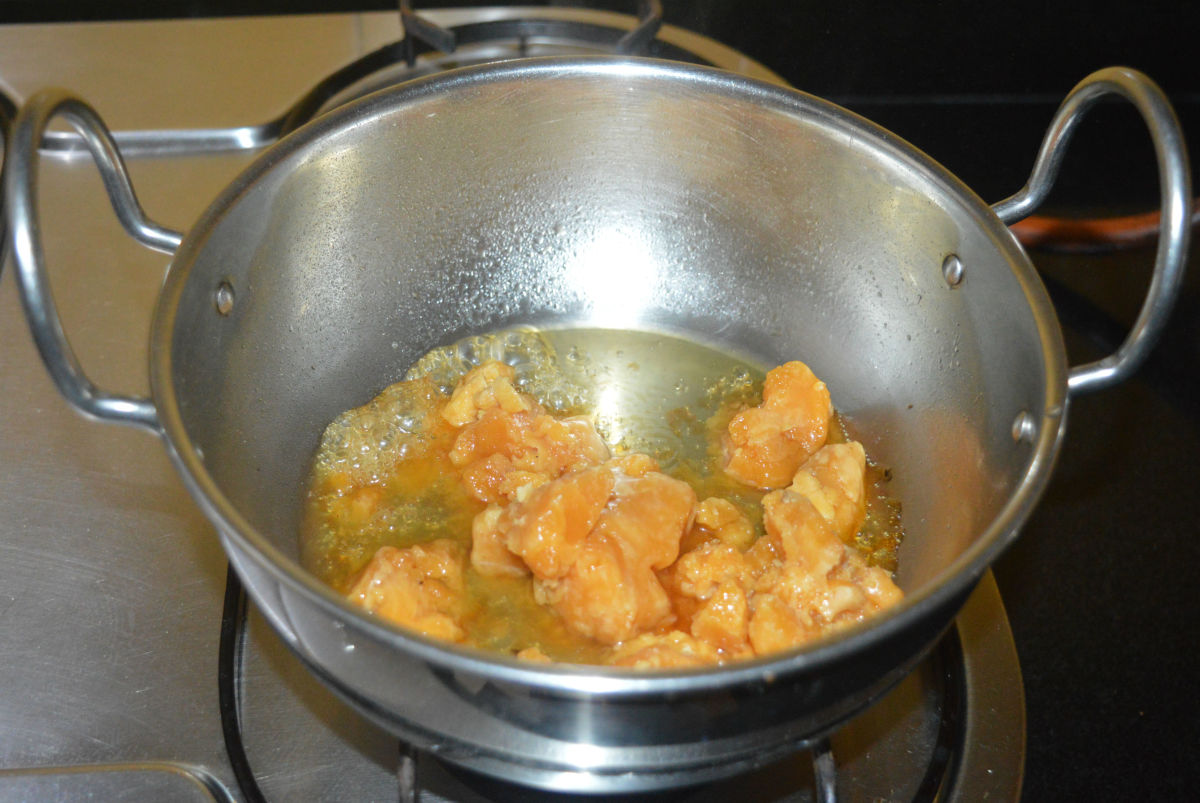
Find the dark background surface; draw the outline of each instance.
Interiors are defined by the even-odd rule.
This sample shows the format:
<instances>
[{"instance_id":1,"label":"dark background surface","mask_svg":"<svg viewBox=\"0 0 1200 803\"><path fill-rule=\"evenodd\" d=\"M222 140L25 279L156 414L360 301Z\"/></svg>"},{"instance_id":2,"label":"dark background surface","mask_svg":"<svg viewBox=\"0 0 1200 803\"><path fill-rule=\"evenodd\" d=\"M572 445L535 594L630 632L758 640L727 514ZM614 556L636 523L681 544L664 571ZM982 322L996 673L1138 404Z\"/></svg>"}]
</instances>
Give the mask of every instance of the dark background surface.
<instances>
[{"instance_id":1,"label":"dark background surface","mask_svg":"<svg viewBox=\"0 0 1200 803\"><path fill-rule=\"evenodd\" d=\"M667 22L708 34L755 57L799 88L844 104L927 150L991 202L1012 193L1024 182L1043 131L1058 102L1074 83L1097 68L1121 63L1141 69L1159 81L1176 104L1187 129L1200 132L1200 69L1188 55L1200 38L1200 4L1188 0L1136 2L1057 2L1017 0L1002 3L926 2L913 4L864 2L822 3L802 0L662 0ZM1052 201L1141 207L1154 203L1153 173L1144 167L1152 157L1136 115L1118 103L1094 112L1095 120L1081 131L1066 168L1070 179ZM0 0L0 22L160 18L389 9L397 4L373 0L163 0ZM548 5L582 5L634 13L638 0L591 0L579 3L556 0ZM547 5L539 2L433 0L412 6Z\"/></svg>"},{"instance_id":2,"label":"dark background surface","mask_svg":"<svg viewBox=\"0 0 1200 803\"><path fill-rule=\"evenodd\" d=\"M1156 354L1135 378L1119 388L1073 400L1065 445L1050 489L1018 542L995 568L1025 672L1028 720L1027 800L1195 800L1200 793L1200 682L1194 653L1200 640L1200 540L1197 529L1195 477L1200 476L1200 395L1193 379L1200 371L1200 266L1193 257L1181 300ZM1160 82L1177 107L1194 154L1200 153L1200 70L1189 55L1200 38L1200 3L1029 2L896 4L787 2L783 0L664 0L667 22L703 32L746 52L800 88L842 103L903 136L946 165L990 203L1009 195L1022 185L1054 108L1074 83L1098 67L1121 63L1141 69ZM1097 108L1081 128L1048 205L1049 211L1077 216L1149 210L1157 201L1153 154L1136 114L1117 102ZM1153 251L1092 257L1033 254L1060 311L1073 364L1111 352L1137 313ZM208 0L88 3L0 0L0 22L176 17L382 9L388 4L329 0ZM586 5L629 11L636 3L605 2Z\"/></svg>"}]
</instances>

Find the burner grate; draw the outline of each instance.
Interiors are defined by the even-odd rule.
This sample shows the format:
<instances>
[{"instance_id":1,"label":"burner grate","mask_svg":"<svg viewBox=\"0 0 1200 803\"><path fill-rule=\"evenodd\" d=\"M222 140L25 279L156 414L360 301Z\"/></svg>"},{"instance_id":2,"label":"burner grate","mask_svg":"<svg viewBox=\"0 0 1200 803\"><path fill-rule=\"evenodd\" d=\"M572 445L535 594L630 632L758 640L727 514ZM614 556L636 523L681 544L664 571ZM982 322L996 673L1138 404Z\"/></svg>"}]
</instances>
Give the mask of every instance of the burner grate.
<instances>
[{"instance_id":1,"label":"burner grate","mask_svg":"<svg viewBox=\"0 0 1200 803\"><path fill-rule=\"evenodd\" d=\"M329 110L385 87L455 68L515 58L556 55L637 55L736 70L761 79L783 84L783 80L755 62L707 38L662 25L662 10L658 0L642 0L640 18L610 14L593 14L577 9L514 9L495 13L482 20L463 19L456 24L442 26L410 10L406 1L399 12L406 28L404 37L365 54L326 76L277 116L263 123L219 128L114 131L115 140L126 158L233 152L263 148ZM50 131L41 146L46 153L70 156L84 152L83 141L75 131Z\"/></svg>"},{"instance_id":2,"label":"burner grate","mask_svg":"<svg viewBox=\"0 0 1200 803\"><path fill-rule=\"evenodd\" d=\"M449 54L455 52L460 41L460 33L454 29L441 26L412 10L410 0L400 0L399 11L404 31L405 60L410 68L415 66L418 53L418 42L423 44L425 48ZM636 26L623 33L612 43L611 52L622 55L651 55L650 47L662 25L663 13L660 0L639 0L639 12ZM532 35L546 35L522 31L518 35L523 40ZM518 22L530 23L535 21L526 19ZM478 42L480 39L462 41ZM603 39L595 39L598 45ZM498 38L509 38L503 34Z\"/></svg>"}]
</instances>

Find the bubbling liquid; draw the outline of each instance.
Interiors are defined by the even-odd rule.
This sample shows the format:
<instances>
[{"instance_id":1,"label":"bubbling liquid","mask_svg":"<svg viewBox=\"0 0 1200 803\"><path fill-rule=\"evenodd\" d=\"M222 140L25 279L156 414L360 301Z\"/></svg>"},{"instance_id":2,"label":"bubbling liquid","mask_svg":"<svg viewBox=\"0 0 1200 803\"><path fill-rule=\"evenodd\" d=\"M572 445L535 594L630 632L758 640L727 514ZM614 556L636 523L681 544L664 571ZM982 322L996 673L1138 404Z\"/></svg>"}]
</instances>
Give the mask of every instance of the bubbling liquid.
<instances>
[{"instance_id":1,"label":"bubbling liquid","mask_svg":"<svg viewBox=\"0 0 1200 803\"><path fill-rule=\"evenodd\" d=\"M760 403L765 370L746 359L690 340L658 333L580 328L551 330L518 329L474 337L431 351L410 368L402 382L391 386L367 404L339 416L327 430L316 459L300 537L302 562L309 571L343 594L379 549L445 541L468 555L472 545L472 520L486 507L466 491L448 457L457 432L438 415L448 396L470 370L493 359L514 368L515 386L556 416L588 415L614 455L640 453L652 456L664 473L693 487L698 500L716 496L731 502L762 536L764 492L739 483L724 472L721 436L736 412ZM602 663L610 648L570 630L553 610L537 601L528 578L485 576L467 564L463 606L456 612L467 634L465 643L513 654L533 644L552 661ZM902 534L898 503L887 495L887 471L868 463L866 479L867 516L852 545L872 565L893 571ZM827 442L847 440L840 419L835 416ZM686 535L680 551L691 546Z\"/></svg>"}]
</instances>

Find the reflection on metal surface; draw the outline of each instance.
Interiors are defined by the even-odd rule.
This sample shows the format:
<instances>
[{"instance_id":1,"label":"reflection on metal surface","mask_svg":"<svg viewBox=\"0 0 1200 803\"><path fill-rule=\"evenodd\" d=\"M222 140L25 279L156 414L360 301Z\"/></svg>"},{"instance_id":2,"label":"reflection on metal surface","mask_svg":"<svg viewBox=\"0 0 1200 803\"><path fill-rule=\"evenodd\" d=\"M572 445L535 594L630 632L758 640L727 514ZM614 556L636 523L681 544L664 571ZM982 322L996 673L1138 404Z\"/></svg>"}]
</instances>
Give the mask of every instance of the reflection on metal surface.
<instances>
[{"instance_id":1,"label":"reflection on metal surface","mask_svg":"<svg viewBox=\"0 0 1200 803\"><path fill-rule=\"evenodd\" d=\"M993 574L989 572L981 579L975 599L990 599L990 604L967 604L956 623L968 660L964 664L961 679L965 694L966 717L960 753L954 768L953 787L962 801L1019 799L1024 776L1026 717L1024 687L1013 637Z\"/></svg>"},{"instance_id":2,"label":"reflection on metal surface","mask_svg":"<svg viewBox=\"0 0 1200 803\"><path fill-rule=\"evenodd\" d=\"M15 106L7 95L0 90L0 168L3 164L3 154L6 150L9 142L12 122L16 112ZM3 269L8 260L9 250L9 239L7 225L7 217L2 197L0 197L0 277L3 277Z\"/></svg>"},{"instance_id":3,"label":"reflection on metal surface","mask_svg":"<svg viewBox=\"0 0 1200 803\"><path fill-rule=\"evenodd\" d=\"M590 300L590 317L596 326L619 329L637 325L642 310L651 306L657 293L661 292L661 284L670 278L662 276L662 262L654 252L655 242L645 242L637 231L624 231L618 228L607 228L595 232L590 241L581 243L567 263L568 281ZM616 411L612 409L600 409L597 414L611 419Z\"/></svg>"},{"instance_id":4,"label":"reflection on metal surface","mask_svg":"<svg viewBox=\"0 0 1200 803\"><path fill-rule=\"evenodd\" d=\"M1155 211L1135 215L1082 219L1032 215L1014 223L1009 227L1026 249L1061 254L1078 254L1095 255L1140 249L1154 245L1160 236L1161 226L1161 212ZM1200 198L1193 202L1189 223L1193 234L1200 223Z\"/></svg>"},{"instance_id":5,"label":"reflection on metal surface","mask_svg":"<svg viewBox=\"0 0 1200 803\"><path fill-rule=\"evenodd\" d=\"M827 739L821 739L810 749L813 757L814 787L816 803L833 803L837 800L836 765L834 756Z\"/></svg>"},{"instance_id":6,"label":"reflection on metal surface","mask_svg":"<svg viewBox=\"0 0 1200 803\"><path fill-rule=\"evenodd\" d=\"M87 765L68 767L44 767L22 770L0 770L0 801L55 801L59 803L71 803L100 800L175 801L179 803L233 803L234 798L222 783L204 769L166 762L139 762L124 764Z\"/></svg>"}]
</instances>

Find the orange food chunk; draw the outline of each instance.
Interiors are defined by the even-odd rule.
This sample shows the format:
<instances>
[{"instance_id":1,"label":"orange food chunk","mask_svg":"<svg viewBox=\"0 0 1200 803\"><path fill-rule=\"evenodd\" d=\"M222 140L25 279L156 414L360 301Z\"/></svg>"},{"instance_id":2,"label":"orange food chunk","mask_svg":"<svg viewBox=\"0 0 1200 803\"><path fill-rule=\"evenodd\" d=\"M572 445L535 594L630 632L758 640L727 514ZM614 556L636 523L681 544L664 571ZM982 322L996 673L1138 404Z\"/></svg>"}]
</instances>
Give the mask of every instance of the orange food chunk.
<instances>
[{"instance_id":1,"label":"orange food chunk","mask_svg":"<svg viewBox=\"0 0 1200 803\"><path fill-rule=\"evenodd\" d=\"M804 623L801 616L775 595L767 593L756 594L753 600L753 612L748 624L748 637L755 653L761 656L789 649L811 640L819 634L811 623Z\"/></svg>"},{"instance_id":2,"label":"orange food chunk","mask_svg":"<svg viewBox=\"0 0 1200 803\"><path fill-rule=\"evenodd\" d=\"M702 641L713 646L724 660L753 655L753 651L748 641L749 606L747 593L740 583L728 581L721 583L701 608L693 614L690 625L692 635Z\"/></svg>"},{"instance_id":3,"label":"orange food chunk","mask_svg":"<svg viewBox=\"0 0 1200 803\"><path fill-rule=\"evenodd\" d=\"M750 566L743 554L736 548L718 541L709 541L680 556L672 568L673 585L681 594L700 600L708 600L721 584L732 581L743 585L747 584L750 577Z\"/></svg>"},{"instance_id":4,"label":"orange food chunk","mask_svg":"<svg viewBox=\"0 0 1200 803\"><path fill-rule=\"evenodd\" d=\"M429 636L449 641L462 641L464 633L459 622L464 602L463 561L459 548L450 540L439 540L402 549L390 546L380 548L365 568L347 595L350 600L376 615Z\"/></svg>"},{"instance_id":5,"label":"orange food chunk","mask_svg":"<svg viewBox=\"0 0 1200 803\"><path fill-rule=\"evenodd\" d=\"M517 652L515 657L521 660L536 663L552 663L552 659L548 656L537 646L525 648Z\"/></svg>"},{"instance_id":6,"label":"orange food chunk","mask_svg":"<svg viewBox=\"0 0 1200 803\"><path fill-rule=\"evenodd\" d=\"M443 418L459 430L449 454L450 460L460 471L465 486L474 498L489 504L513 499L526 488L602 462L609 458L609 449L588 419L576 417L559 419L545 412L533 398L517 390L513 384L515 373L512 368L492 360L472 370L462 380L442 412Z\"/></svg>"},{"instance_id":7,"label":"orange food chunk","mask_svg":"<svg viewBox=\"0 0 1200 803\"><path fill-rule=\"evenodd\" d=\"M718 662L719 656L710 644L679 631L674 631L664 634L645 633L618 646L607 661L611 665L644 669L688 668L710 665Z\"/></svg>"},{"instance_id":8,"label":"orange food chunk","mask_svg":"<svg viewBox=\"0 0 1200 803\"><path fill-rule=\"evenodd\" d=\"M696 509L695 525L709 533L722 542L743 550L748 548L754 542L755 536L754 527L744 514L730 501L717 497L711 497L699 503Z\"/></svg>"},{"instance_id":9,"label":"orange food chunk","mask_svg":"<svg viewBox=\"0 0 1200 803\"><path fill-rule=\"evenodd\" d=\"M508 549L507 529L504 515L505 509L493 504L475 516L472 525L472 545L470 555L471 564L480 573L489 576L523 576L529 574L528 565Z\"/></svg>"},{"instance_id":10,"label":"orange food chunk","mask_svg":"<svg viewBox=\"0 0 1200 803\"><path fill-rule=\"evenodd\" d=\"M730 421L725 439L726 473L745 484L764 489L780 488L790 483L798 467L825 443L833 411L830 396L826 387L803 362L793 361L778 367L768 373L764 384L762 405L742 411Z\"/></svg>"},{"instance_id":11,"label":"orange food chunk","mask_svg":"<svg viewBox=\"0 0 1200 803\"><path fill-rule=\"evenodd\" d=\"M860 620L899 601L901 593L885 570L869 566L857 551L847 546L839 529L861 523L861 474L865 466L859 444L831 445L798 472L799 481L789 488L768 494L763 500L765 525L773 546L773 560L759 562L764 569L758 579L749 628L751 643L759 654L798 645Z\"/></svg>"},{"instance_id":12,"label":"orange food chunk","mask_svg":"<svg viewBox=\"0 0 1200 803\"><path fill-rule=\"evenodd\" d=\"M807 498L843 541L850 542L863 523L866 515L865 475L866 460L863 446L856 442L825 445L802 465L793 478L788 490Z\"/></svg>"},{"instance_id":13,"label":"orange food chunk","mask_svg":"<svg viewBox=\"0 0 1200 803\"><path fill-rule=\"evenodd\" d=\"M500 522L508 550L521 558L538 578L557 578L563 576L578 558L584 541L597 523L614 487L615 479L612 473L602 468L592 468L563 477L532 489L524 501L514 503L505 510Z\"/></svg>"},{"instance_id":14,"label":"orange food chunk","mask_svg":"<svg viewBox=\"0 0 1200 803\"><path fill-rule=\"evenodd\" d=\"M494 360L484 363L471 370L457 385L450 400L442 410L442 417L453 426L461 427L475 420L488 410L499 409L510 414L530 410L535 404L515 388L516 371L510 366Z\"/></svg>"},{"instance_id":15,"label":"orange food chunk","mask_svg":"<svg viewBox=\"0 0 1200 803\"><path fill-rule=\"evenodd\" d=\"M680 539L690 524L695 502L695 492L685 483L652 471L635 478L622 472L619 461L613 461L599 470L611 472L614 479L612 494L570 568L561 578L544 577L535 572L535 592L539 601L553 606L573 630L603 643L616 644L663 623L671 617L671 604L655 572L676 560Z\"/></svg>"}]
</instances>

